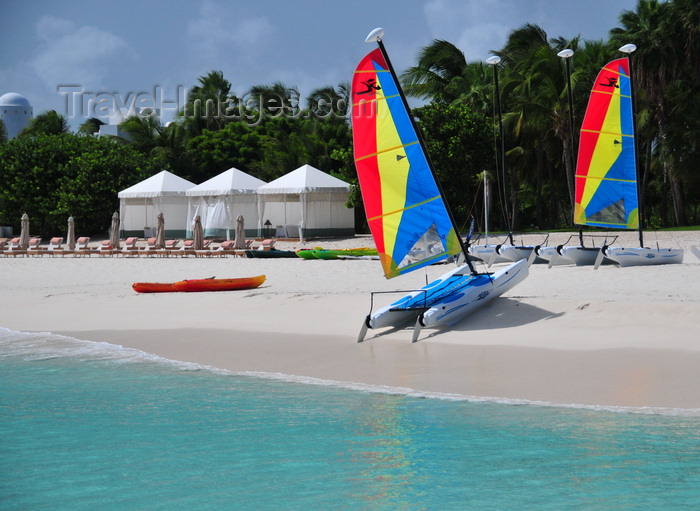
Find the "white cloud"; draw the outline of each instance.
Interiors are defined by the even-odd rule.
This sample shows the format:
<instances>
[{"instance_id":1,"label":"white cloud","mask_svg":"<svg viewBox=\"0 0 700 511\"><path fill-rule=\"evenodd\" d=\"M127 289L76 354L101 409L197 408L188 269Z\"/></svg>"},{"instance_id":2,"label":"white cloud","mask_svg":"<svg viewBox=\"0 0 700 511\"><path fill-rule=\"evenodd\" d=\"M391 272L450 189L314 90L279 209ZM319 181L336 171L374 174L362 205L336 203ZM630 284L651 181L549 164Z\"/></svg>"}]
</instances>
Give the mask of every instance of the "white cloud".
<instances>
[{"instance_id":1,"label":"white cloud","mask_svg":"<svg viewBox=\"0 0 700 511\"><path fill-rule=\"evenodd\" d=\"M568 39L581 35L584 40L595 40L607 38L608 31L618 25L618 18L623 9L634 9L637 0L579 0L575 1L545 0L432 0L424 5L424 12L432 37L450 41L464 52L469 62L486 59L491 51L502 49L506 44L508 35L528 23L540 26L547 33L548 38L563 37Z\"/></svg>"},{"instance_id":2,"label":"white cloud","mask_svg":"<svg viewBox=\"0 0 700 511\"><path fill-rule=\"evenodd\" d=\"M433 0L425 5L424 10L428 25L435 38L447 40L453 43L464 52L468 61L484 60L490 55L490 51L501 49L505 43L508 33L526 22L521 9L525 8L532 9L532 2L514 2L510 0L471 0L467 1L453 0Z\"/></svg>"},{"instance_id":3,"label":"white cloud","mask_svg":"<svg viewBox=\"0 0 700 511\"><path fill-rule=\"evenodd\" d=\"M105 87L105 79L110 73L124 71L124 62L136 59L136 53L126 41L110 32L90 26L77 26L72 21L48 16L43 16L36 25L36 34L42 43L36 56L32 59L31 64L39 78L51 89L56 90L57 86L65 84L76 84L86 88L99 89Z\"/></svg>"},{"instance_id":4,"label":"white cloud","mask_svg":"<svg viewBox=\"0 0 700 511\"><path fill-rule=\"evenodd\" d=\"M222 7L212 1L204 1L201 7L199 17L188 23L187 33L193 58L200 62L210 63L210 67L221 68L221 62L230 61L233 53L238 58L257 54L256 50L266 46L266 42L274 28L268 18L263 16L247 17L241 8L228 6Z\"/></svg>"}]
</instances>

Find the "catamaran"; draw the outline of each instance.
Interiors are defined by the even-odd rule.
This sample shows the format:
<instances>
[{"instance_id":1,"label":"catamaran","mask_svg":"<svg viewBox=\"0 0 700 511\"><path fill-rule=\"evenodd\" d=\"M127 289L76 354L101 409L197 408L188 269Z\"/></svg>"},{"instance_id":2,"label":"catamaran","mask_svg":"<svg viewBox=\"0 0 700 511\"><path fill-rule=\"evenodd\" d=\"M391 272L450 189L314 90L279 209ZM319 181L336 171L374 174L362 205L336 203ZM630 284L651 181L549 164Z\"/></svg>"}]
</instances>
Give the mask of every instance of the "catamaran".
<instances>
[{"instance_id":1,"label":"catamaran","mask_svg":"<svg viewBox=\"0 0 700 511\"><path fill-rule=\"evenodd\" d=\"M421 289L409 292L393 303L367 315L357 340L361 342L370 328L395 327L414 321L413 342L417 340L422 328L452 325L474 310L507 291L528 276L528 261L519 261L494 273L477 273L468 256L469 237L464 241L459 234L421 137L382 41L384 30L378 27L368 35L366 42L376 42L379 46L363 58L356 69L352 81L352 125L355 161L367 219L386 278L391 278L462 255L466 263L445 274Z\"/></svg>"},{"instance_id":2,"label":"catamaran","mask_svg":"<svg viewBox=\"0 0 700 511\"><path fill-rule=\"evenodd\" d=\"M644 247L641 210L638 199L639 193L639 177L636 146L636 133L634 97L630 58L624 57L610 62L601 69L595 81L581 128L578 158L575 179L576 188L574 220L576 224L619 229L638 229L640 246L636 248L627 248L603 245L596 260L595 269L602 262L604 257L621 266L681 263L683 258L683 249L654 249ZM637 47L631 44L623 46L620 50L626 53L632 53Z\"/></svg>"}]
</instances>

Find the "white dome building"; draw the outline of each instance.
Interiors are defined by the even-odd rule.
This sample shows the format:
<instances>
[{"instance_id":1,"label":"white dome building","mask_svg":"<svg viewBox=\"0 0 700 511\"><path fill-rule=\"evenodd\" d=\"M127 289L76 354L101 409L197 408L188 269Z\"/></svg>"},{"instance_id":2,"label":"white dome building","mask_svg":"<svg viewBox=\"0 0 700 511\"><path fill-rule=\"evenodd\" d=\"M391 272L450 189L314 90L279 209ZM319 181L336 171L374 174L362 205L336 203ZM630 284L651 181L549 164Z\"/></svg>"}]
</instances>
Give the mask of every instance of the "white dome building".
<instances>
[{"instance_id":1,"label":"white dome building","mask_svg":"<svg viewBox=\"0 0 700 511\"><path fill-rule=\"evenodd\" d=\"M21 130L25 128L33 117L33 109L28 100L19 93L10 92L0 96L0 118L4 123L6 130L8 139L11 139L18 135Z\"/></svg>"}]
</instances>

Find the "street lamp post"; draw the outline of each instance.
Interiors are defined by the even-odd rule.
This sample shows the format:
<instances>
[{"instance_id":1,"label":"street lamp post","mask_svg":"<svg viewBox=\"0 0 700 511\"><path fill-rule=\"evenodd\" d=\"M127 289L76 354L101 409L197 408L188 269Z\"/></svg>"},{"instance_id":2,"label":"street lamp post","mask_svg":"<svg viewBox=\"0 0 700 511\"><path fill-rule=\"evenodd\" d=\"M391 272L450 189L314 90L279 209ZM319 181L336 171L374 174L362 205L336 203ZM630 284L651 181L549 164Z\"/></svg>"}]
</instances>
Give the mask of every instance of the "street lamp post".
<instances>
[{"instance_id":1,"label":"street lamp post","mask_svg":"<svg viewBox=\"0 0 700 511\"><path fill-rule=\"evenodd\" d=\"M641 193L640 186L641 178L639 170L639 164L637 146L637 124L635 98L633 83L633 72L631 55L637 48L635 44L629 43L619 48L619 50L627 55L628 63L630 91L630 95L632 107L633 131L633 142L635 162L635 168L637 185L638 205L638 227L640 247L644 248L643 237L643 225L644 201Z\"/></svg>"},{"instance_id":2,"label":"street lamp post","mask_svg":"<svg viewBox=\"0 0 700 511\"><path fill-rule=\"evenodd\" d=\"M557 56L565 60L566 65L567 83L569 113L570 135L570 139L572 171L575 172L577 156L575 143L573 103L573 97L571 83L571 73L570 62L571 58L574 54L573 50L567 48L559 52ZM582 226L579 229L579 240L582 247L583 245Z\"/></svg>"},{"instance_id":3,"label":"street lamp post","mask_svg":"<svg viewBox=\"0 0 700 511\"><path fill-rule=\"evenodd\" d=\"M500 56L490 56L485 62L493 67L496 105L498 115L499 127L499 133L501 149L501 167L503 175L504 199L504 207L506 214L506 220L508 224L509 234L509 242L513 245L512 224L511 226L512 219L509 211L508 186L505 158L505 146L502 116L502 111L500 99L500 93L497 67L501 60Z\"/></svg>"}]
</instances>

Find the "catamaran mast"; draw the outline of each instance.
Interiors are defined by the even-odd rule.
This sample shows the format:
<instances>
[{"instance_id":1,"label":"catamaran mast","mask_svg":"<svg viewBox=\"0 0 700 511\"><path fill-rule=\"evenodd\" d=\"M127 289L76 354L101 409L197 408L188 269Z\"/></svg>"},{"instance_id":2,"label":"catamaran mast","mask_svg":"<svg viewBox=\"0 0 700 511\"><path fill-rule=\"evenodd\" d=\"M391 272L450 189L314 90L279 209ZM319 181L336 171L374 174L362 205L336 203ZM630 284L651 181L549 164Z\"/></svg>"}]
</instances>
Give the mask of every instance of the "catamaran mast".
<instances>
[{"instance_id":1,"label":"catamaran mast","mask_svg":"<svg viewBox=\"0 0 700 511\"><path fill-rule=\"evenodd\" d=\"M409 114L408 116L417 135L418 139L426 158L430 170L433 176L440 194L444 199L445 195L432 162L420 130L413 117L410 113L411 111L398 79L382 41L383 30L379 29L374 29L367 38L367 43L375 39L385 60L388 68L397 85L397 90L406 110ZM472 274L477 274L476 270L469 259L468 249L459 233L454 217L446 200L444 200L445 208L451 222L466 261Z\"/></svg>"},{"instance_id":2,"label":"catamaran mast","mask_svg":"<svg viewBox=\"0 0 700 511\"><path fill-rule=\"evenodd\" d=\"M493 56L486 59L486 63L493 67L494 75L494 84L495 108L498 114L501 166L503 189L503 208L505 212L505 217L509 232L508 237L511 245L514 245L513 238L513 217L510 209L512 197L508 188L509 184L508 175L506 167L505 142L504 131L502 117L502 108L500 98L500 91L498 79L498 72L497 67L501 60L500 56Z\"/></svg>"},{"instance_id":3,"label":"catamaran mast","mask_svg":"<svg viewBox=\"0 0 700 511\"><path fill-rule=\"evenodd\" d=\"M639 163L637 145L637 127L636 110L633 80L633 74L631 54L636 50L636 45L629 43L618 49L627 55L629 75L630 93L632 108L633 140L634 155L635 161L635 170L638 205L638 228L640 248L644 248L643 237L643 199L641 194L640 185L641 178L639 170Z\"/></svg>"}]
</instances>

